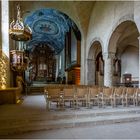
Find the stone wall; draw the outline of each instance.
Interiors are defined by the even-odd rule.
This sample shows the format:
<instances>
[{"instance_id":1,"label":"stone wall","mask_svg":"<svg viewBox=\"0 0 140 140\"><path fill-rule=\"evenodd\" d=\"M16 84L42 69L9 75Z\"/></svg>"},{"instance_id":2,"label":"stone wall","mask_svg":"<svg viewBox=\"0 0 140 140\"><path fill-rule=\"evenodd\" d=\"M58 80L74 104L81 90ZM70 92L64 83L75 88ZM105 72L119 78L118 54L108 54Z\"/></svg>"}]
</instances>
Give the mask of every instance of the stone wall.
<instances>
[{"instance_id":1,"label":"stone wall","mask_svg":"<svg viewBox=\"0 0 140 140\"><path fill-rule=\"evenodd\" d=\"M100 40L101 45L103 54L106 53L108 54L109 41L113 32L119 24L125 21L133 21L135 22L138 29L140 29L140 12L139 14L140 6L140 2L126 1L104 1L99 1L95 3L91 16L88 29L86 45L86 57L81 60L84 61L83 59L87 59L88 57L89 52L90 48L96 39L99 40ZM85 78L86 83L88 82L87 79L87 72L88 70L86 68L85 73Z\"/></svg>"}]
</instances>

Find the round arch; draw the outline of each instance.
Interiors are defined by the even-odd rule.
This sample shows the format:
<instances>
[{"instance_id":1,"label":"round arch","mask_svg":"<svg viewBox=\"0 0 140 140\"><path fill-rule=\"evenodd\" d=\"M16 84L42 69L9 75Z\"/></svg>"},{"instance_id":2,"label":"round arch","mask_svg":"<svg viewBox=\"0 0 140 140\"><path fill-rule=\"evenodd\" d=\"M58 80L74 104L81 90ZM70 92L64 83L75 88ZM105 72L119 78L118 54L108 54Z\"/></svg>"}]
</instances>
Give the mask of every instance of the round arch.
<instances>
[{"instance_id":1,"label":"round arch","mask_svg":"<svg viewBox=\"0 0 140 140\"><path fill-rule=\"evenodd\" d=\"M89 47L87 62L87 84L90 85L95 85L96 83L96 77L97 79L96 72L96 58L98 55L98 54L102 52L102 48L101 44L100 40L101 41L99 38L95 38L97 39L94 39L93 44L92 42L90 49Z\"/></svg>"},{"instance_id":2,"label":"round arch","mask_svg":"<svg viewBox=\"0 0 140 140\"><path fill-rule=\"evenodd\" d=\"M116 31L118 28L118 27L122 25L123 23L128 22L134 23L137 29L138 29L136 24L134 20L134 15L133 14L129 14L129 15L124 16L119 19L113 26L111 32L109 34L106 44L107 48L106 52L111 52L115 53L116 49L115 51L116 44L115 46L116 42L120 36L119 32L120 34L121 31L120 30Z\"/></svg>"},{"instance_id":3,"label":"round arch","mask_svg":"<svg viewBox=\"0 0 140 140\"><path fill-rule=\"evenodd\" d=\"M133 72L130 67L130 66L127 67L127 71L124 65L131 62L133 60L135 63L134 59L134 55L133 58L128 57L126 61L126 59L128 51L125 55L124 53L125 57L122 58L122 54L123 50L127 50L128 46L134 46L138 48L139 46L138 38L139 34L139 32L136 24L134 20L134 16L132 15L126 15L128 16L121 17L118 21L113 27L112 32L111 30L110 35L108 39L107 49L106 51L108 55L112 53L115 54L115 58L114 56L112 63L113 61L112 68L112 81L113 85L115 85L117 81L117 83L124 82L123 79L123 74L128 73L128 72L132 74L133 77L137 76L138 78L138 75ZM135 64L136 70L137 68L138 62L137 60L137 64ZM135 57L137 57L136 55ZM133 62L132 64L134 64ZM133 49L134 51L134 48ZM124 63L121 63L122 62Z\"/></svg>"},{"instance_id":4,"label":"round arch","mask_svg":"<svg viewBox=\"0 0 140 140\"><path fill-rule=\"evenodd\" d=\"M87 59L91 59L90 58L93 54L91 52L95 51L94 50L94 47L93 46L97 45L95 44L100 44L101 48L102 51L104 46L103 43L104 42L100 39L102 38L96 37L95 38L94 37L90 43L89 48L87 52L88 54L87 55ZM92 50L93 50L93 51L92 51Z\"/></svg>"}]
</instances>

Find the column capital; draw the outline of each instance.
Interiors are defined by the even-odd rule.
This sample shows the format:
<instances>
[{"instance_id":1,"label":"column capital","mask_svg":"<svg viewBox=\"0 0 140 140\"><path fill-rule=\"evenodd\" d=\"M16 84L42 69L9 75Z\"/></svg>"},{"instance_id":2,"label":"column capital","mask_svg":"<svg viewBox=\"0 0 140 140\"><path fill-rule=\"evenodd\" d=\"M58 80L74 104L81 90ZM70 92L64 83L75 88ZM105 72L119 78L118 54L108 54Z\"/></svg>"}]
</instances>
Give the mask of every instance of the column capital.
<instances>
[{"instance_id":1,"label":"column capital","mask_svg":"<svg viewBox=\"0 0 140 140\"><path fill-rule=\"evenodd\" d=\"M103 59L105 60L111 58L109 59L114 59L115 57L115 53L113 52L106 52L108 53L103 53Z\"/></svg>"},{"instance_id":2,"label":"column capital","mask_svg":"<svg viewBox=\"0 0 140 140\"><path fill-rule=\"evenodd\" d=\"M105 61L108 57L108 53L103 53L102 56L103 54L103 58Z\"/></svg>"}]
</instances>

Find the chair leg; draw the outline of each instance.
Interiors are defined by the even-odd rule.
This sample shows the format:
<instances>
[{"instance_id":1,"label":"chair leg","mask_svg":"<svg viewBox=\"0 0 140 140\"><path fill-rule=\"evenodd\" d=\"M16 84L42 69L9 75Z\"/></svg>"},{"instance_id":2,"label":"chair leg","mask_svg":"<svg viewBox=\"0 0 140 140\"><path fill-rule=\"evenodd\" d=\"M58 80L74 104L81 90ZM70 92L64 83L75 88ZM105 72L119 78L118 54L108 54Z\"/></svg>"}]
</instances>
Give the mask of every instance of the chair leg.
<instances>
[{"instance_id":1,"label":"chair leg","mask_svg":"<svg viewBox=\"0 0 140 140\"><path fill-rule=\"evenodd\" d=\"M98 96L97 101L98 107L100 107L100 98Z\"/></svg>"},{"instance_id":2,"label":"chair leg","mask_svg":"<svg viewBox=\"0 0 140 140\"><path fill-rule=\"evenodd\" d=\"M122 105L124 108L124 99L126 98L122 97L121 101L122 99L121 103L122 101Z\"/></svg>"},{"instance_id":3,"label":"chair leg","mask_svg":"<svg viewBox=\"0 0 140 140\"><path fill-rule=\"evenodd\" d=\"M106 99L103 97L102 98L102 107L105 108Z\"/></svg>"},{"instance_id":4,"label":"chair leg","mask_svg":"<svg viewBox=\"0 0 140 140\"><path fill-rule=\"evenodd\" d=\"M88 100L86 100L86 107L88 107Z\"/></svg>"},{"instance_id":5,"label":"chair leg","mask_svg":"<svg viewBox=\"0 0 140 140\"><path fill-rule=\"evenodd\" d=\"M114 103L114 107L117 107L116 102L116 98L114 96L113 101L114 99L113 105Z\"/></svg>"},{"instance_id":6,"label":"chair leg","mask_svg":"<svg viewBox=\"0 0 140 140\"><path fill-rule=\"evenodd\" d=\"M123 108L124 106L124 99L122 97L121 101Z\"/></svg>"},{"instance_id":7,"label":"chair leg","mask_svg":"<svg viewBox=\"0 0 140 140\"><path fill-rule=\"evenodd\" d=\"M114 107L113 100L113 98L111 98L111 106Z\"/></svg>"},{"instance_id":8,"label":"chair leg","mask_svg":"<svg viewBox=\"0 0 140 140\"><path fill-rule=\"evenodd\" d=\"M50 101L47 101L46 108L48 112L50 109Z\"/></svg>"},{"instance_id":9,"label":"chair leg","mask_svg":"<svg viewBox=\"0 0 140 140\"><path fill-rule=\"evenodd\" d=\"M126 107L128 107L128 97L126 97L125 101L126 99Z\"/></svg>"},{"instance_id":10,"label":"chair leg","mask_svg":"<svg viewBox=\"0 0 140 140\"><path fill-rule=\"evenodd\" d=\"M136 106L135 99L135 97L133 97L132 101L133 99L133 105Z\"/></svg>"},{"instance_id":11,"label":"chair leg","mask_svg":"<svg viewBox=\"0 0 140 140\"><path fill-rule=\"evenodd\" d=\"M89 109L93 108L91 106L91 102L90 99L87 103L87 108Z\"/></svg>"},{"instance_id":12,"label":"chair leg","mask_svg":"<svg viewBox=\"0 0 140 140\"><path fill-rule=\"evenodd\" d=\"M138 99L137 96L135 100L136 100L135 103L136 101L136 106L138 106Z\"/></svg>"}]
</instances>

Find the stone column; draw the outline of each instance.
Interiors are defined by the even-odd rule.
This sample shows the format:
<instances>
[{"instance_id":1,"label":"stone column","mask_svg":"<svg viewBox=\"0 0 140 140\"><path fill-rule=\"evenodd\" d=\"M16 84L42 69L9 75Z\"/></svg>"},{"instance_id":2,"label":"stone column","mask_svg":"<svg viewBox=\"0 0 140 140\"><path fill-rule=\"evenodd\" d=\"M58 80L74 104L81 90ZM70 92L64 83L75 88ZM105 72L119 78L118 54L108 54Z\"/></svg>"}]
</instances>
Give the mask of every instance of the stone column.
<instances>
[{"instance_id":1,"label":"stone column","mask_svg":"<svg viewBox=\"0 0 140 140\"><path fill-rule=\"evenodd\" d=\"M60 56L56 55L56 77L55 81L57 81L57 78L59 70L59 57Z\"/></svg>"},{"instance_id":2,"label":"stone column","mask_svg":"<svg viewBox=\"0 0 140 140\"><path fill-rule=\"evenodd\" d=\"M1 49L2 50L1 53L0 60L1 64L0 69L0 88L5 88L10 86L10 75L9 71L10 71L9 59L10 61L9 56L9 1L7 0L2 0L1 3L1 38L2 36L1 41L2 42L1 45L2 46Z\"/></svg>"},{"instance_id":3,"label":"stone column","mask_svg":"<svg viewBox=\"0 0 140 140\"><path fill-rule=\"evenodd\" d=\"M7 0L2 0L1 3L1 18L2 18L1 23L2 29L1 27L2 33L2 50L5 55L9 58L9 1Z\"/></svg>"},{"instance_id":4,"label":"stone column","mask_svg":"<svg viewBox=\"0 0 140 140\"><path fill-rule=\"evenodd\" d=\"M113 60L115 57L115 53L105 53L103 54L104 64L105 64L104 67L104 86L111 87L113 84Z\"/></svg>"},{"instance_id":5,"label":"stone column","mask_svg":"<svg viewBox=\"0 0 140 140\"><path fill-rule=\"evenodd\" d=\"M139 89L140 87L140 36L138 37L139 43Z\"/></svg>"},{"instance_id":6,"label":"stone column","mask_svg":"<svg viewBox=\"0 0 140 140\"><path fill-rule=\"evenodd\" d=\"M95 69L96 65L95 64L95 60L93 59L87 59L87 69L88 67L87 72L87 84L90 85L95 85Z\"/></svg>"}]
</instances>

